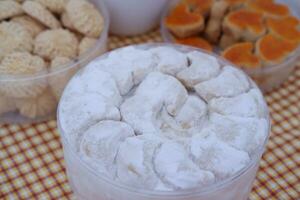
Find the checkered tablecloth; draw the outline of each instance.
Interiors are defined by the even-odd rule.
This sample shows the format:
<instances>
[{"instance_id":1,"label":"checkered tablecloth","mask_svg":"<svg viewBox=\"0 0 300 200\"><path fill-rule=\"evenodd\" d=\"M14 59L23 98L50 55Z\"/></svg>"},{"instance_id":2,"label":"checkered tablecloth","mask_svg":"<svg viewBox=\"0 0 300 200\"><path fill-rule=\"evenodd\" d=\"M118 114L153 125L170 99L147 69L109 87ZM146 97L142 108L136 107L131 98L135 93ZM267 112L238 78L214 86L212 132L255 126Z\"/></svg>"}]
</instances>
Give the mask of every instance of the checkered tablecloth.
<instances>
[{"instance_id":1,"label":"checkered tablecloth","mask_svg":"<svg viewBox=\"0 0 300 200\"><path fill-rule=\"evenodd\" d=\"M73 195L65 173L63 154L59 134L56 128L56 121L52 120L44 123L28 125L0 125L0 199L72 199ZM258 173L250 196L250 200L300 200L300 64L296 70L282 86L282 87L266 95L266 99L269 105L271 113L273 126L270 141L268 142L267 149L260 163L260 169ZM113 49L118 47L135 43L150 42L157 42L162 41L157 30L146 35L130 38L110 36L109 48Z\"/></svg>"}]
</instances>

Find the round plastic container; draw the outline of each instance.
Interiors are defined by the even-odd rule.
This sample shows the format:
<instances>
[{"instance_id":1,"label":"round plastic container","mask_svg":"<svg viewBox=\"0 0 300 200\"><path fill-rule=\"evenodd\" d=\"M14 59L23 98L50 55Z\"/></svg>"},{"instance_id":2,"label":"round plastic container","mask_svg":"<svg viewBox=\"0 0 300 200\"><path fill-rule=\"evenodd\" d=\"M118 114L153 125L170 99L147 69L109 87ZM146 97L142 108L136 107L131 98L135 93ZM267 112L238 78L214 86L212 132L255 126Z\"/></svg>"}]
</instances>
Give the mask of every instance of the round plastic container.
<instances>
[{"instance_id":1,"label":"round plastic container","mask_svg":"<svg viewBox=\"0 0 300 200\"><path fill-rule=\"evenodd\" d=\"M97 199L106 200L221 200L246 200L248 197L254 181L261 157L263 153L269 136L270 126L266 133L265 132L266 137L262 144L251 157L251 161L247 166L231 177L211 185L191 190L177 191L167 192L138 189L122 184L110 179L106 176L99 173L79 157L76 146L69 141L67 133L61 125L60 104L58 111L58 127L62 140L66 165L66 169L69 181L76 197L80 200L93 200ZM168 46L183 52L198 51L212 55L219 60L220 64L225 65L229 64L226 60L214 54L195 48L181 45L169 44L146 44L142 45L136 45L135 47L143 49L148 49L152 47L163 46ZM267 104L265 103L266 112L265 117L270 125L269 115L267 108ZM108 56L106 54L96 59L100 60ZM252 81L253 86L257 85ZM61 102L64 98L63 95Z\"/></svg>"},{"instance_id":2,"label":"round plastic container","mask_svg":"<svg viewBox=\"0 0 300 200\"><path fill-rule=\"evenodd\" d=\"M281 85L288 77L292 73L296 66L297 62L300 58L300 45L284 62L277 64L251 70L244 70L258 85L263 92L268 92L277 87ZM161 34L165 42L169 42L174 43L174 37L169 31L165 25L164 20L167 15L172 7L176 5L180 0L174 0L168 4L163 13L161 21ZM292 0L276 0L276 2L288 5L292 12L292 14L300 19L300 2ZM218 47L214 47L215 52L218 52Z\"/></svg>"},{"instance_id":3,"label":"round plastic container","mask_svg":"<svg viewBox=\"0 0 300 200\"><path fill-rule=\"evenodd\" d=\"M104 18L104 28L95 46L79 57L73 62L60 67L60 69L55 71L42 73L32 76L5 76L0 74L0 87L6 87L18 89L22 89L22 87L28 85L37 86L42 83L47 85L46 90L52 91L53 90L57 90L62 92L69 79L77 72L77 70L84 66L96 57L106 52L107 48L107 41L110 21L108 12L104 2L99 0L90 0L100 11ZM35 97L23 97L19 98L4 95L0 93L0 122L5 123L30 123L43 121L55 118L56 110L58 102L58 98L50 98L44 97L44 99L36 100ZM55 82L50 87L49 81ZM26 104L21 104L26 101ZM9 107L7 103L7 102L9 102Z\"/></svg>"}]
</instances>

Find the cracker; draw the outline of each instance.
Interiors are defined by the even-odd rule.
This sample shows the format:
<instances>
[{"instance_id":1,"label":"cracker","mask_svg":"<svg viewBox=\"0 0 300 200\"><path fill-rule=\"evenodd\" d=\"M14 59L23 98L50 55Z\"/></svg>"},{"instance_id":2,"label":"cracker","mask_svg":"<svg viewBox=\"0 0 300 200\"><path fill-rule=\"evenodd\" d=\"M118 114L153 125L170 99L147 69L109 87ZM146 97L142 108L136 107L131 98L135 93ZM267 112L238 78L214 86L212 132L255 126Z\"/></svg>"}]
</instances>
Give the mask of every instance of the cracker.
<instances>
[{"instance_id":1,"label":"cracker","mask_svg":"<svg viewBox=\"0 0 300 200\"><path fill-rule=\"evenodd\" d=\"M42 23L44 25L52 29L60 28L61 27L60 23L53 14L42 5L39 3L34 1L28 0L24 2L22 6L25 13Z\"/></svg>"},{"instance_id":2,"label":"cracker","mask_svg":"<svg viewBox=\"0 0 300 200\"><path fill-rule=\"evenodd\" d=\"M66 11L72 24L73 24L77 31L87 36L96 38L100 36L104 26L104 20L101 14L94 5L87 1L79 0L70 0L67 5L66 7Z\"/></svg>"},{"instance_id":3,"label":"cracker","mask_svg":"<svg viewBox=\"0 0 300 200\"><path fill-rule=\"evenodd\" d=\"M64 27L69 29L72 30L76 30L71 22L67 13L65 11L61 16L61 21Z\"/></svg>"},{"instance_id":4,"label":"cracker","mask_svg":"<svg viewBox=\"0 0 300 200\"><path fill-rule=\"evenodd\" d=\"M69 31L65 29L58 29L54 30L47 30L41 33L35 38L34 53L48 60L51 60L58 56L61 56L71 58L75 58L77 55L78 41L75 35Z\"/></svg>"},{"instance_id":5,"label":"cracker","mask_svg":"<svg viewBox=\"0 0 300 200\"><path fill-rule=\"evenodd\" d=\"M1 61L3 57L7 54L17 51L28 51L28 52L32 51L33 45L33 39L29 32L21 25L17 23L13 22L4 22L0 23L0 61Z\"/></svg>"},{"instance_id":6,"label":"cracker","mask_svg":"<svg viewBox=\"0 0 300 200\"><path fill-rule=\"evenodd\" d=\"M22 14L23 12L21 5L15 1L11 0L1 0L0 3L0 20L6 19L18 15Z\"/></svg>"},{"instance_id":7,"label":"cracker","mask_svg":"<svg viewBox=\"0 0 300 200\"><path fill-rule=\"evenodd\" d=\"M97 39L88 37L84 37L81 41L79 45L79 56L83 55L86 52L90 49L94 47L96 45L97 41Z\"/></svg>"},{"instance_id":8,"label":"cracker","mask_svg":"<svg viewBox=\"0 0 300 200\"><path fill-rule=\"evenodd\" d=\"M33 76L39 74L46 73L47 69L46 64L43 59L38 56L34 56L27 52L16 52L6 55L1 63L0 68L0 74L11 76L18 76L22 75ZM9 97L14 97L18 98L27 97L33 97L39 95L47 86L47 80L44 78L38 78L34 79L30 79L2 82L0 82L0 92Z\"/></svg>"},{"instance_id":9,"label":"cracker","mask_svg":"<svg viewBox=\"0 0 300 200\"><path fill-rule=\"evenodd\" d=\"M51 11L51 12L61 14L63 12L68 1L69 0L33 0L39 3Z\"/></svg>"},{"instance_id":10,"label":"cracker","mask_svg":"<svg viewBox=\"0 0 300 200\"><path fill-rule=\"evenodd\" d=\"M55 75L49 77L49 84L52 91L57 100L59 100L65 87L68 82L76 72L77 72L78 68L77 66L63 70L63 69L68 63L71 64L72 62L72 60L66 57L56 57L52 60L50 68L50 73L52 73L56 71L61 70L59 73L55 73Z\"/></svg>"},{"instance_id":11,"label":"cracker","mask_svg":"<svg viewBox=\"0 0 300 200\"><path fill-rule=\"evenodd\" d=\"M35 98L23 98L16 100L16 106L21 115L22 115L29 118L44 117L53 113L53 115L56 109L57 103L57 102L55 98L49 89L46 89L42 94Z\"/></svg>"},{"instance_id":12,"label":"cracker","mask_svg":"<svg viewBox=\"0 0 300 200\"><path fill-rule=\"evenodd\" d=\"M40 33L45 30L45 26L44 26L34 19L26 15L21 15L23 16L18 16L11 19L12 22L15 22L23 26L32 36L34 38Z\"/></svg>"}]
</instances>

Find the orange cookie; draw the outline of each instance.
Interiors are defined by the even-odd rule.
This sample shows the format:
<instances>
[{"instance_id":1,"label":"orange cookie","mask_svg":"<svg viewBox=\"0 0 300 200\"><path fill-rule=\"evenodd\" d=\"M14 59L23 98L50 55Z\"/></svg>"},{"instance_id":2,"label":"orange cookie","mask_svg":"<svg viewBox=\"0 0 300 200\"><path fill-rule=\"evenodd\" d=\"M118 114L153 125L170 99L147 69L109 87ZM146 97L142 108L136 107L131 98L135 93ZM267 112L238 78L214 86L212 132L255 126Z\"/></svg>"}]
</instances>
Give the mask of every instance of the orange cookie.
<instances>
[{"instance_id":1,"label":"orange cookie","mask_svg":"<svg viewBox=\"0 0 300 200\"><path fill-rule=\"evenodd\" d=\"M238 43L227 48L222 54L222 56L238 66L248 68L252 68L259 67L261 63L260 64L260 59L253 53L254 47L253 43L249 42L245 42L241 43Z\"/></svg>"},{"instance_id":2,"label":"orange cookie","mask_svg":"<svg viewBox=\"0 0 300 200\"><path fill-rule=\"evenodd\" d=\"M199 48L212 52L213 48L211 44L207 41L204 39L200 37L188 37L190 38L178 39L176 40L176 44L177 43L181 44L195 47Z\"/></svg>"},{"instance_id":3,"label":"orange cookie","mask_svg":"<svg viewBox=\"0 0 300 200\"><path fill-rule=\"evenodd\" d=\"M284 17L289 15L290 13L289 9L287 5L277 3L272 0L252 0L247 3L247 7L252 10L258 12L262 13L267 16L278 17Z\"/></svg>"},{"instance_id":4,"label":"orange cookie","mask_svg":"<svg viewBox=\"0 0 300 200\"><path fill-rule=\"evenodd\" d=\"M292 16L287 16L289 17L279 18L268 18L267 21L267 25L270 32L283 39L285 39L292 42L299 43L300 43L300 31L299 27L300 23L298 19Z\"/></svg>"},{"instance_id":5,"label":"orange cookie","mask_svg":"<svg viewBox=\"0 0 300 200\"><path fill-rule=\"evenodd\" d=\"M213 0L185 0L185 3L189 5L190 9L194 12L198 13L202 15L207 15L210 11L213 4Z\"/></svg>"},{"instance_id":6,"label":"orange cookie","mask_svg":"<svg viewBox=\"0 0 300 200\"><path fill-rule=\"evenodd\" d=\"M204 19L202 15L190 12L188 6L185 4L178 4L169 14L165 19L165 23L167 27L172 33L178 37L182 38L191 36L200 33L204 28Z\"/></svg>"},{"instance_id":7,"label":"orange cookie","mask_svg":"<svg viewBox=\"0 0 300 200\"><path fill-rule=\"evenodd\" d=\"M264 64L265 65L277 64L281 62L285 59L297 48L297 44L288 41L275 36L276 35L268 34L263 37L257 41L256 46L256 54L260 57Z\"/></svg>"},{"instance_id":8,"label":"orange cookie","mask_svg":"<svg viewBox=\"0 0 300 200\"><path fill-rule=\"evenodd\" d=\"M259 38L265 34L266 30L265 26L263 22L263 15L259 13L252 11L242 9L240 10L234 11L228 14L225 18L223 24L224 29L225 33L230 34L235 38L238 40L240 39L248 41L255 41Z\"/></svg>"}]
</instances>

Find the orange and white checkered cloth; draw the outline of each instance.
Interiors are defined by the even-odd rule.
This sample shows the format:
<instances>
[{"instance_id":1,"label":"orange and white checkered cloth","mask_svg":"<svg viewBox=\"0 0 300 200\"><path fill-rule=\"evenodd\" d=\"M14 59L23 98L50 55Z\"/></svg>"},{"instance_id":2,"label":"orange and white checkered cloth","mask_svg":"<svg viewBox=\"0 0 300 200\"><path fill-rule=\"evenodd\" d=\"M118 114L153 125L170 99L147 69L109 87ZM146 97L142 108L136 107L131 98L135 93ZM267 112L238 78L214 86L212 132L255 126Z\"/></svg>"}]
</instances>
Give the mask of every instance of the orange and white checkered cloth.
<instances>
[{"instance_id":1,"label":"orange and white checkered cloth","mask_svg":"<svg viewBox=\"0 0 300 200\"><path fill-rule=\"evenodd\" d=\"M56 121L52 120L44 123L28 125L0 125L0 199L61 199L72 199L73 195L65 173L63 154L59 134L56 128ZM267 146L267 149L260 163L260 169L258 173L249 200L300 200L300 64L293 75L278 89L266 95L266 99L270 108L273 124L271 136ZM145 42L161 42L158 30L145 35L130 38L110 36L109 48L112 49L126 45Z\"/></svg>"}]
</instances>

